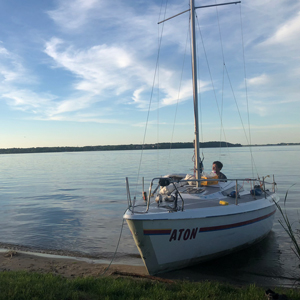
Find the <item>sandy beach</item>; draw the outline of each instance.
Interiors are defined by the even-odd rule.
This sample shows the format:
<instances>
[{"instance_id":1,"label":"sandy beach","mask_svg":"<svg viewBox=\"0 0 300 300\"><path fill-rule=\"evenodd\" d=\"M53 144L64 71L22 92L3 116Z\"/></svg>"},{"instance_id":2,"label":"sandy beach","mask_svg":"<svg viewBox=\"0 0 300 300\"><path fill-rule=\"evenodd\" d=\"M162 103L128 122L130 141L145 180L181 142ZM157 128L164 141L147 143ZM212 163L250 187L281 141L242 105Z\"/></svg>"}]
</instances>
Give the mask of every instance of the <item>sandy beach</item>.
<instances>
[{"instance_id":1,"label":"sandy beach","mask_svg":"<svg viewBox=\"0 0 300 300\"><path fill-rule=\"evenodd\" d=\"M64 257L56 255L51 255L36 253L28 253L21 251L8 250L0 252L0 271L25 271L43 273L50 273L70 278L91 276L98 277L102 275L105 272L105 275L120 274L127 274L143 276L148 276L144 266L134 266L118 264L112 264L106 272L105 271L108 266L109 264L95 262L94 260L81 258L68 257Z\"/></svg>"}]
</instances>

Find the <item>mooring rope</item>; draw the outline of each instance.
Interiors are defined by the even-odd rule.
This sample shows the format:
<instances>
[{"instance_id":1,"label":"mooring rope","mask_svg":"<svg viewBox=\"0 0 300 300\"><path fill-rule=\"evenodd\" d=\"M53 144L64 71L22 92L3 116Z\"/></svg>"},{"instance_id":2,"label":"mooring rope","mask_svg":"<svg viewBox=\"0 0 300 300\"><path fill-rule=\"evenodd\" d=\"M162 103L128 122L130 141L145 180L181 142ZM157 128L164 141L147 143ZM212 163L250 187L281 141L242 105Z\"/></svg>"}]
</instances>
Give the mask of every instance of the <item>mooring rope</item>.
<instances>
[{"instance_id":1,"label":"mooring rope","mask_svg":"<svg viewBox=\"0 0 300 300\"><path fill-rule=\"evenodd\" d=\"M102 274L100 274L100 276L104 276L110 267L114 260L116 256L120 242L121 238L124 225L124 219L122 219L122 223L119 237L117 245L113 256L108 266L108 268L107 266ZM123 213L124 214L126 211Z\"/></svg>"}]
</instances>

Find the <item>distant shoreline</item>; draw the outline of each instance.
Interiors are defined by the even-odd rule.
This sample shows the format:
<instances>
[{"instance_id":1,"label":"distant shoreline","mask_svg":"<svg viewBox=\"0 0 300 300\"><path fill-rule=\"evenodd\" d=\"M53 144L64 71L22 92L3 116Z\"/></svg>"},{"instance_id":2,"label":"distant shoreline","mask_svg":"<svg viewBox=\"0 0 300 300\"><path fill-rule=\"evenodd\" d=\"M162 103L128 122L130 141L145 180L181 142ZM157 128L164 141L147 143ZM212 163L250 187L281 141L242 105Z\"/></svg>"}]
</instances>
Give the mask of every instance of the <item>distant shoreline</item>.
<instances>
[{"instance_id":1,"label":"distant shoreline","mask_svg":"<svg viewBox=\"0 0 300 300\"><path fill-rule=\"evenodd\" d=\"M98 151L107 151L130 150L138 150L145 149L143 150L156 149L177 149L194 148L193 143L175 142L177 143L169 143L147 144L144 145L140 144L116 145L93 146L73 147L42 147L20 148L4 148L0 149L0 154L10 154L33 153L42 153L65 152L75 152ZM228 143L221 141L222 142L214 141L208 142L200 143L200 148L237 147L249 147L250 145L246 145ZM300 143L281 143L277 144L258 144L252 145L252 147L263 146L281 146L300 145Z\"/></svg>"}]
</instances>

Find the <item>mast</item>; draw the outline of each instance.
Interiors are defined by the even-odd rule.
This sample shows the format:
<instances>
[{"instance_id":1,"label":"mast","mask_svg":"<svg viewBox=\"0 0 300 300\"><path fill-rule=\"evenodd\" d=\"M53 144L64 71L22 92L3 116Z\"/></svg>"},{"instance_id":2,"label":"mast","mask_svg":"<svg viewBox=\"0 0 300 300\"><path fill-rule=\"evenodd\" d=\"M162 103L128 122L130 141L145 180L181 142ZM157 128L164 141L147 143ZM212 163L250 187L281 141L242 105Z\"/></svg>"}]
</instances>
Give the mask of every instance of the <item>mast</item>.
<instances>
[{"instance_id":1,"label":"mast","mask_svg":"<svg viewBox=\"0 0 300 300\"><path fill-rule=\"evenodd\" d=\"M193 93L194 111L194 115L195 137L195 142L194 146L195 150L196 179L200 179L201 178L199 166L200 159L199 138L199 130L198 109L198 99L197 78L197 71L196 50L195 29L195 11L194 0L190 0L191 23L191 39L192 61L192 69L193 89ZM197 187L199 186L199 182L197 180Z\"/></svg>"}]
</instances>

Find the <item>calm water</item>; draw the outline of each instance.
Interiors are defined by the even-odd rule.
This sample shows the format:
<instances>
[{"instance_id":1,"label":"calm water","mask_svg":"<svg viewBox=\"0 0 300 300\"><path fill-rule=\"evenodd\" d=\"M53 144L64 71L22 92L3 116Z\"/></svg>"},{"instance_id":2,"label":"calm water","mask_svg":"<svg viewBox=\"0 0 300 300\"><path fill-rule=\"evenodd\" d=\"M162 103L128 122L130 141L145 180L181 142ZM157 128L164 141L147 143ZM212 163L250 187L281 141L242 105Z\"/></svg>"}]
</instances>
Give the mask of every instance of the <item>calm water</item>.
<instances>
[{"instance_id":1,"label":"calm water","mask_svg":"<svg viewBox=\"0 0 300 300\"><path fill-rule=\"evenodd\" d=\"M141 156L141 151L109 151L100 152L55 153L0 155L0 247L8 244L26 247L34 251L39 250L66 251L70 254L109 259L114 253L118 240L122 222L122 216L127 206L125 183L125 176L129 177L133 193L140 197L141 193L140 180L137 187L137 179ZM299 263L292 251L290 241L278 221L281 215L277 214L271 234L262 242L242 252L208 263L162 275L161 277L199 280L204 278L226 280L238 283L254 283L266 285L289 285L298 284L299 272ZM299 146L252 147L253 156L255 160L254 178L258 172L261 176L275 174L279 193L283 200L287 190L292 184L297 183L289 191L287 203L287 211L296 228L300 228L298 211L300 190L298 180L300 165ZM150 150L143 152L140 175L145 177L146 187L153 177L170 173L191 173L193 149L178 149L171 152L167 150L154 151ZM218 159L224 163L223 171L229 177L251 177L252 171L249 148L231 148L220 154L220 149L204 149L204 164L207 171L211 169L211 162ZM125 224L117 256L117 262L133 264L142 264L127 225Z\"/></svg>"}]
</instances>

